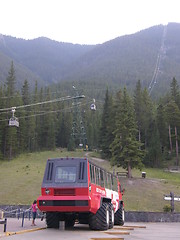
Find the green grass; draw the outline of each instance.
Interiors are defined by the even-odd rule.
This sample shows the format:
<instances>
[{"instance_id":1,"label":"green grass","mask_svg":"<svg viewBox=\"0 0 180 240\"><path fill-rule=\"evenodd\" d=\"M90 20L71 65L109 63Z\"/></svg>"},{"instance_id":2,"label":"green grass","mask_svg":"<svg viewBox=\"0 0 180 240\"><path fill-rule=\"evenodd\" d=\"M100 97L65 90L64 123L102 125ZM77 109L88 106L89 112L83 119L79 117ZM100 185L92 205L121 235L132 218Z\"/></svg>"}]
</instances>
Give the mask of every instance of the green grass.
<instances>
[{"instance_id":1,"label":"green grass","mask_svg":"<svg viewBox=\"0 0 180 240\"><path fill-rule=\"evenodd\" d=\"M88 154L88 157L92 159L96 164L101 166L109 171L124 171L120 168L111 167L108 161L102 161L100 162L93 158L100 158L99 153L91 153L82 151L68 152L62 149L58 149L54 151L48 151L36 153L23 154L16 158L10 161L0 161L0 205L11 204L9 205L18 204L29 204L41 194L41 185L44 173L46 162L48 158L63 157L82 157ZM163 169L158 169L144 168L143 171L146 171L146 177L144 180L141 176L141 171L135 169L132 171L133 175L133 179L121 178L120 180L122 185L125 189L125 193L123 197L125 204L125 210L144 211L163 211L163 207L171 202L164 200L164 195L169 194L171 190L175 195L180 196L180 173L174 173L164 172ZM180 202L175 202L175 211L180 211Z\"/></svg>"},{"instance_id":2,"label":"green grass","mask_svg":"<svg viewBox=\"0 0 180 240\"><path fill-rule=\"evenodd\" d=\"M121 179L122 184L125 189L124 200L126 203L126 208L130 210L141 211L163 211L163 207L170 204L170 201L164 201L164 195L169 195L173 191L175 195L180 196L180 173L175 173L165 172L163 169L145 168L142 170L146 172L146 177L145 179L141 177L141 171L133 169L133 179ZM180 202L175 202L175 211L180 212Z\"/></svg>"},{"instance_id":3,"label":"green grass","mask_svg":"<svg viewBox=\"0 0 180 240\"><path fill-rule=\"evenodd\" d=\"M154 169L150 168L148 169L144 169L144 171L147 171L148 177L151 178L155 178L163 180L163 179L166 180L166 181L171 183L178 184L180 185L180 173L175 173L167 172L162 169Z\"/></svg>"},{"instance_id":4,"label":"green grass","mask_svg":"<svg viewBox=\"0 0 180 240\"><path fill-rule=\"evenodd\" d=\"M0 204L29 204L40 195L42 181L46 164L47 158L65 157L69 156L70 157L81 157L85 155L83 151L68 152L61 150L56 150L54 151L48 151L36 153L23 154L20 156L10 161L1 161L0 164Z\"/></svg>"}]
</instances>

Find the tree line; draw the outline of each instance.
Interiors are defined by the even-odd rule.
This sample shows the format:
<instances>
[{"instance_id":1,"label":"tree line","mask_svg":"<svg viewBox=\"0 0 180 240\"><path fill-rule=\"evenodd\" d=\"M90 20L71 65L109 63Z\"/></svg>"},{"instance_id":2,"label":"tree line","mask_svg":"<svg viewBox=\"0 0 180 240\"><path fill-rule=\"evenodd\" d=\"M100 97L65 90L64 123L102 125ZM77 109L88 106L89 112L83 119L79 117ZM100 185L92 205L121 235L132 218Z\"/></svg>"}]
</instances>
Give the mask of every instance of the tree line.
<instances>
[{"instance_id":1,"label":"tree line","mask_svg":"<svg viewBox=\"0 0 180 240\"><path fill-rule=\"evenodd\" d=\"M175 78L173 78L170 87L170 91L157 101L152 100L146 88L142 88L140 80L136 83L135 91L130 94L126 88L120 90L115 94L107 88L102 106L102 110L90 111L88 100L82 100L81 105L80 112L74 112L74 101L53 101L63 96L64 92L59 86L57 92L53 93L51 87L38 88L38 84L30 91L29 84L26 79L20 91L16 91L16 78L14 66L12 62L5 84L0 87L0 159L11 159L19 154L23 152L31 152L52 149L59 147L71 149L76 142L72 134L72 129L74 122L74 115L83 122L84 127L89 148L95 148L101 150L102 156L110 161L114 165L121 166L128 170L131 176L131 168L142 168L143 165L153 167L161 167L165 163L172 163L171 159L178 166L178 134L180 130L180 92L179 87ZM20 124L19 128L9 126L8 122L12 115L11 107L22 106L22 108L17 108L15 114Z\"/></svg>"},{"instance_id":2,"label":"tree line","mask_svg":"<svg viewBox=\"0 0 180 240\"><path fill-rule=\"evenodd\" d=\"M53 85L52 89L49 87L39 88L37 81L33 90L30 90L29 84L26 79L20 91L16 91L16 76L13 62L12 62L8 75L4 85L0 87L0 159L11 159L21 153L26 152L42 151L44 150L53 149L57 147L64 148L68 147L72 148L71 144L73 139L72 138L72 129L74 118L74 104L79 104L79 102L75 102L71 99L66 101L63 100L63 95L67 94L67 90L58 86L56 90ZM100 123L100 113L91 112L89 106L89 102L83 99L80 105L81 106L80 111L81 120L86 131L86 137L90 146L94 148L98 146L98 130ZM16 107L15 116L19 122L19 127L15 127L9 126L9 120L11 119L12 115L11 107ZM18 107L22 105L22 109ZM78 142L77 138L75 142Z\"/></svg>"},{"instance_id":3,"label":"tree line","mask_svg":"<svg viewBox=\"0 0 180 240\"><path fill-rule=\"evenodd\" d=\"M102 150L102 156L110 160L113 165L121 166L128 170L129 177L131 174L131 168L137 168L141 169L143 165L153 167L162 167L165 163L171 165L169 164L179 165L178 158L178 139L179 141L178 133L180 130L180 94L179 87L175 78L174 77L170 85L170 92L155 102L153 102L146 88L142 89L140 79L137 83L132 97L129 95L126 88L117 92L116 96L113 97L107 90L105 100L100 131L100 147Z\"/></svg>"}]
</instances>

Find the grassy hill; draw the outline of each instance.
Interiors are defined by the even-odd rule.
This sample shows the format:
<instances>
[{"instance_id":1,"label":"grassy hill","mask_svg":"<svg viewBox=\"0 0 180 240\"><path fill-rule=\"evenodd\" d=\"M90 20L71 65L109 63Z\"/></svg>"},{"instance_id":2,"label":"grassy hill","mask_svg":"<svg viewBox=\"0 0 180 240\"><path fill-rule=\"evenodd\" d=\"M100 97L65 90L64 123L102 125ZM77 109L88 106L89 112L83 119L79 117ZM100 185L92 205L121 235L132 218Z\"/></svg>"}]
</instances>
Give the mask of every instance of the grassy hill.
<instances>
[{"instance_id":1,"label":"grassy hill","mask_svg":"<svg viewBox=\"0 0 180 240\"><path fill-rule=\"evenodd\" d=\"M10 161L0 161L0 205L12 204L29 204L40 195L41 188L41 184L47 159L57 157L81 157L85 156L85 152L81 151L71 152L67 152L58 148L58 150L35 153L24 154ZM147 177L145 179L141 178L141 172L137 170L133 170L133 179L121 178L121 183L125 189L124 200L126 210L151 211L163 211L163 207L170 202L163 200L163 194L169 194L172 190L176 195L180 195L180 173L168 173L158 169L142 169L147 172ZM89 157L98 164L110 171L113 171L108 161L102 160L100 161L96 158L92 158L93 154L89 152ZM175 211L180 211L180 202L175 202ZM115 171L122 171L122 169L115 169Z\"/></svg>"}]
</instances>

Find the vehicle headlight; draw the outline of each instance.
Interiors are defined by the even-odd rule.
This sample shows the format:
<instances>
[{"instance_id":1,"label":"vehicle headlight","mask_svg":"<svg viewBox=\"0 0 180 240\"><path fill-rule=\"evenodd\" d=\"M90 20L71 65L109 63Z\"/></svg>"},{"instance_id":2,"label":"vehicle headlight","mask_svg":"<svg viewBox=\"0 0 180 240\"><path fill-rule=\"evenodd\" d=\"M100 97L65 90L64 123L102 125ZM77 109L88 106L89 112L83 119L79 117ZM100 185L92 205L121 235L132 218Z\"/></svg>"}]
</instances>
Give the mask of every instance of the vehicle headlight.
<instances>
[{"instance_id":1,"label":"vehicle headlight","mask_svg":"<svg viewBox=\"0 0 180 240\"><path fill-rule=\"evenodd\" d=\"M48 196L50 194L50 190L48 189L46 189L45 192Z\"/></svg>"}]
</instances>

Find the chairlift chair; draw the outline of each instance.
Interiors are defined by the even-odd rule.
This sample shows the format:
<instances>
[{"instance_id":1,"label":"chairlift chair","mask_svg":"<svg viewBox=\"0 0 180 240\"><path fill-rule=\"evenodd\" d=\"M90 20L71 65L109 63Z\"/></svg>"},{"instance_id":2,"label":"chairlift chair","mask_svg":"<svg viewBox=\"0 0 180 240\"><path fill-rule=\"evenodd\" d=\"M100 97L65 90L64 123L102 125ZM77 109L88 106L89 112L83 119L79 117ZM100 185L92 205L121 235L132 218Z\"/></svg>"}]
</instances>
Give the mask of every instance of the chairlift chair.
<instances>
[{"instance_id":1,"label":"chairlift chair","mask_svg":"<svg viewBox=\"0 0 180 240\"><path fill-rule=\"evenodd\" d=\"M95 99L93 99L94 104L93 102L90 107L90 108L92 111L96 111Z\"/></svg>"},{"instance_id":2,"label":"chairlift chair","mask_svg":"<svg viewBox=\"0 0 180 240\"><path fill-rule=\"evenodd\" d=\"M14 114L16 110L15 111L15 107L12 107L12 116L9 120L9 126L12 126L19 127L19 123L18 118L15 117Z\"/></svg>"},{"instance_id":3,"label":"chairlift chair","mask_svg":"<svg viewBox=\"0 0 180 240\"><path fill-rule=\"evenodd\" d=\"M9 119L9 126L12 126L19 127L19 123L18 118L14 117L13 117Z\"/></svg>"},{"instance_id":4,"label":"chairlift chair","mask_svg":"<svg viewBox=\"0 0 180 240\"><path fill-rule=\"evenodd\" d=\"M96 110L96 106L93 102L93 104L91 104L90 109L94 111Z\"/></svg>"}]
</instances>

